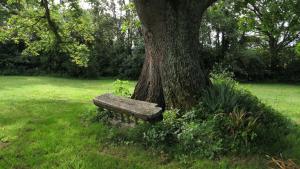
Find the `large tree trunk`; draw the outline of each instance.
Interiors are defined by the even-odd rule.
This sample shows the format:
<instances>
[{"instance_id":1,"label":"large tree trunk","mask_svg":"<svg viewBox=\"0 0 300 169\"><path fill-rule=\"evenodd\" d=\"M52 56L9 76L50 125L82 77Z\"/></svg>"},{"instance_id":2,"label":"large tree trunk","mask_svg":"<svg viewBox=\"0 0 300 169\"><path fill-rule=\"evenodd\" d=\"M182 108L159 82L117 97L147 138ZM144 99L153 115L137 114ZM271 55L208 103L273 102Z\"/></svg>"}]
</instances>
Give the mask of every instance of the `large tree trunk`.
<instances>
[{"instance_id":1,"label":"large tree trunk","mask_svg":"<svg viewBox=\"0 0 300 169\"><path fill-rule=\"evenodd\" d=\"M214 1L202 0L135 0L137 11L141 21L144 36L146 56L142 72L132 97L135 99L157 103L164 108L188 108L197 103L201 92L209 83L208 77L202 63L202 58L199 49L199 30L202 14Z\"/></svg>"}]
</instances>

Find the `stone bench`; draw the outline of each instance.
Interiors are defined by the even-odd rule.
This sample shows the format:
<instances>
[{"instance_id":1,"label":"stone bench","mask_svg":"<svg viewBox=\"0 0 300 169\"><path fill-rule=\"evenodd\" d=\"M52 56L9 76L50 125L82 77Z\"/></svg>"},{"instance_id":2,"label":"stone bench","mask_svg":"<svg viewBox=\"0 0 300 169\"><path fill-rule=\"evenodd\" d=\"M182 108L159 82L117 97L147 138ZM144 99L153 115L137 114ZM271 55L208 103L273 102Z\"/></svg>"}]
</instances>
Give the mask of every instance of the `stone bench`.
<instances>
[{"instance_id":1,"label":"stone bench","mask_svg":"<svg viewBox=\"0 0 300 169\"><path fill-rule=\"evenodd\" d=\"M162 115L163 111L161 107L158 107L158 105L154 103L151 103L143 101L135 100L128 98L124 97L116 96L112 94L103 94L93 99L94 104L99 107L107 110L114 113L113 118L116 119L120 120L120 121L129 123L133 122L137 123L138 119L149 122L156 122L162 120ZM133 117L133 121L131 117Z\"/></svg>"}]
</instances>

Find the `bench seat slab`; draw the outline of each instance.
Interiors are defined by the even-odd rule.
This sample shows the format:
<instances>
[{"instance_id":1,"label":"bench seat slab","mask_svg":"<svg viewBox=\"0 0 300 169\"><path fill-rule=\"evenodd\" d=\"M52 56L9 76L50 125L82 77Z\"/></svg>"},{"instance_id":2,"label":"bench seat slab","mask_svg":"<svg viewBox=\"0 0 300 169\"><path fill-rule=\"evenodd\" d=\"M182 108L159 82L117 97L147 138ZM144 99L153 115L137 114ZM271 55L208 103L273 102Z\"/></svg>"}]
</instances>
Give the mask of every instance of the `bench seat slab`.
<instances>
[{"instance_id":1,"label":"bench seat slab","mask_svg":"<svg viewBox=\"0 0 300 169\"><path fill-rule=\"evenodd\" d=\"M120 113L128 114L146 121L152 121L156 119L161 117L163 112L161 107L158 107L158 105L154 103L145 102L145 101L134 100L129 98L117 96L115 96L111 94L106 94L98 96L97 97L93 99L94 104L99 107L105 108L105 109Z\"/></svg>"}]
</instances>

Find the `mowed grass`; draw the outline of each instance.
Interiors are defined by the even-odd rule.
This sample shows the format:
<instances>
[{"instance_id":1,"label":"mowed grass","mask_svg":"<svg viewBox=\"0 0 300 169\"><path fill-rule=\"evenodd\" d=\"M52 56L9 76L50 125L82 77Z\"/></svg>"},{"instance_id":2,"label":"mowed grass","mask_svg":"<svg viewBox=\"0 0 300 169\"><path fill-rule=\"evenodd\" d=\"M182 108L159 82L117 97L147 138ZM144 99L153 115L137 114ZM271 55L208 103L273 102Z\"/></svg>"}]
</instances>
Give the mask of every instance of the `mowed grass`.
<instances>
[{"instance_id":1,"label":"mowed grass","mask_svg":"<svg viewBox=\"0 0 300 169\"><path fill-rule=\"evenodd\" d=\"M272 83L268 84L267 83L265 84L241 84L244 88L250 91L255 95L258 97L265 103L272 106L274 108L279 111L283 114L297 123L300 124L300 84L276 84Z\"/></svg>"},{"instance_id":2,"label":"mowed grass","mask_svg":"<svg viewBox=\"0 0 300 169\"><path fill-rule=\"evenodd\" d=\"M87 114L96 110L95 106L91 103L92 98L100 94L113 91L113 79L89 80L81 80L47 77L32 77L0 76L0 169L41 169L45 168L62 169L111 169L127 168L131 169L166 168L200 168L211 169L218 168L222 169L229 168L243 169L258 168L265 168L265 159L260 157L246 158L225 158L218 160L207 160L195 159L185 164L185 160L180 161L176 160L169 160L155 151L132 145L124 145L108 144L107 139L112 131L112 129L98 123L90 123L83 120L83 115ZM299 123L300 117L300 101L300 86L294 85L272 84L242 84L242 86L250 90L268 104L281 111L295 122ZM284 153L298 161L300 160L300 133L298 129L296 133L290 135L288 139L291 143L290 148ZM135 82L130 82L131 89L133 89Z\"/></svg>"}]
</instances>

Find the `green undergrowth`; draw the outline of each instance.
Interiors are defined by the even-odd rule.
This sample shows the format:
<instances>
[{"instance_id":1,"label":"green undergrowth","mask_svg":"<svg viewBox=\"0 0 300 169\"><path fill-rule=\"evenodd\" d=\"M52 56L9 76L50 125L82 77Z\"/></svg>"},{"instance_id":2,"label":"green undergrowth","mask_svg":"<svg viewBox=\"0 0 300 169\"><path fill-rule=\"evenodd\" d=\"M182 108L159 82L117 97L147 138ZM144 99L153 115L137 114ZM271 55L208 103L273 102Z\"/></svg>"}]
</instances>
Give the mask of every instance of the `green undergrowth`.
<instances>
[{"instance_id":1,"label":"green undergrowth","mask_svg":"<svg viewBox=\"0 0 300 169\"><path fill-rule=\"evenodd\" d=\"M169 158L178 160L183 162L188 159L198 158L203 159L219 159L225 156L242 156L246 158L257 155L262 156L266 155L275 156L281 154L289 145L287 138L295 127L293 123L277 111L262 102L248 91L240 88L238 84L230 75L224 74L211 74L212 86L202 92L203 94L200 103L192 109L187 111L179 110L173 110L165 111L163 121L155 124L150 124L146 123L138 125L134 128L130 129L116 129L107 139L116 144L120 143L138 145L165 153ZM107 111L99 111L96 116L96 121L107 122L109 115Z\"/></svg>"}]
</instances>

